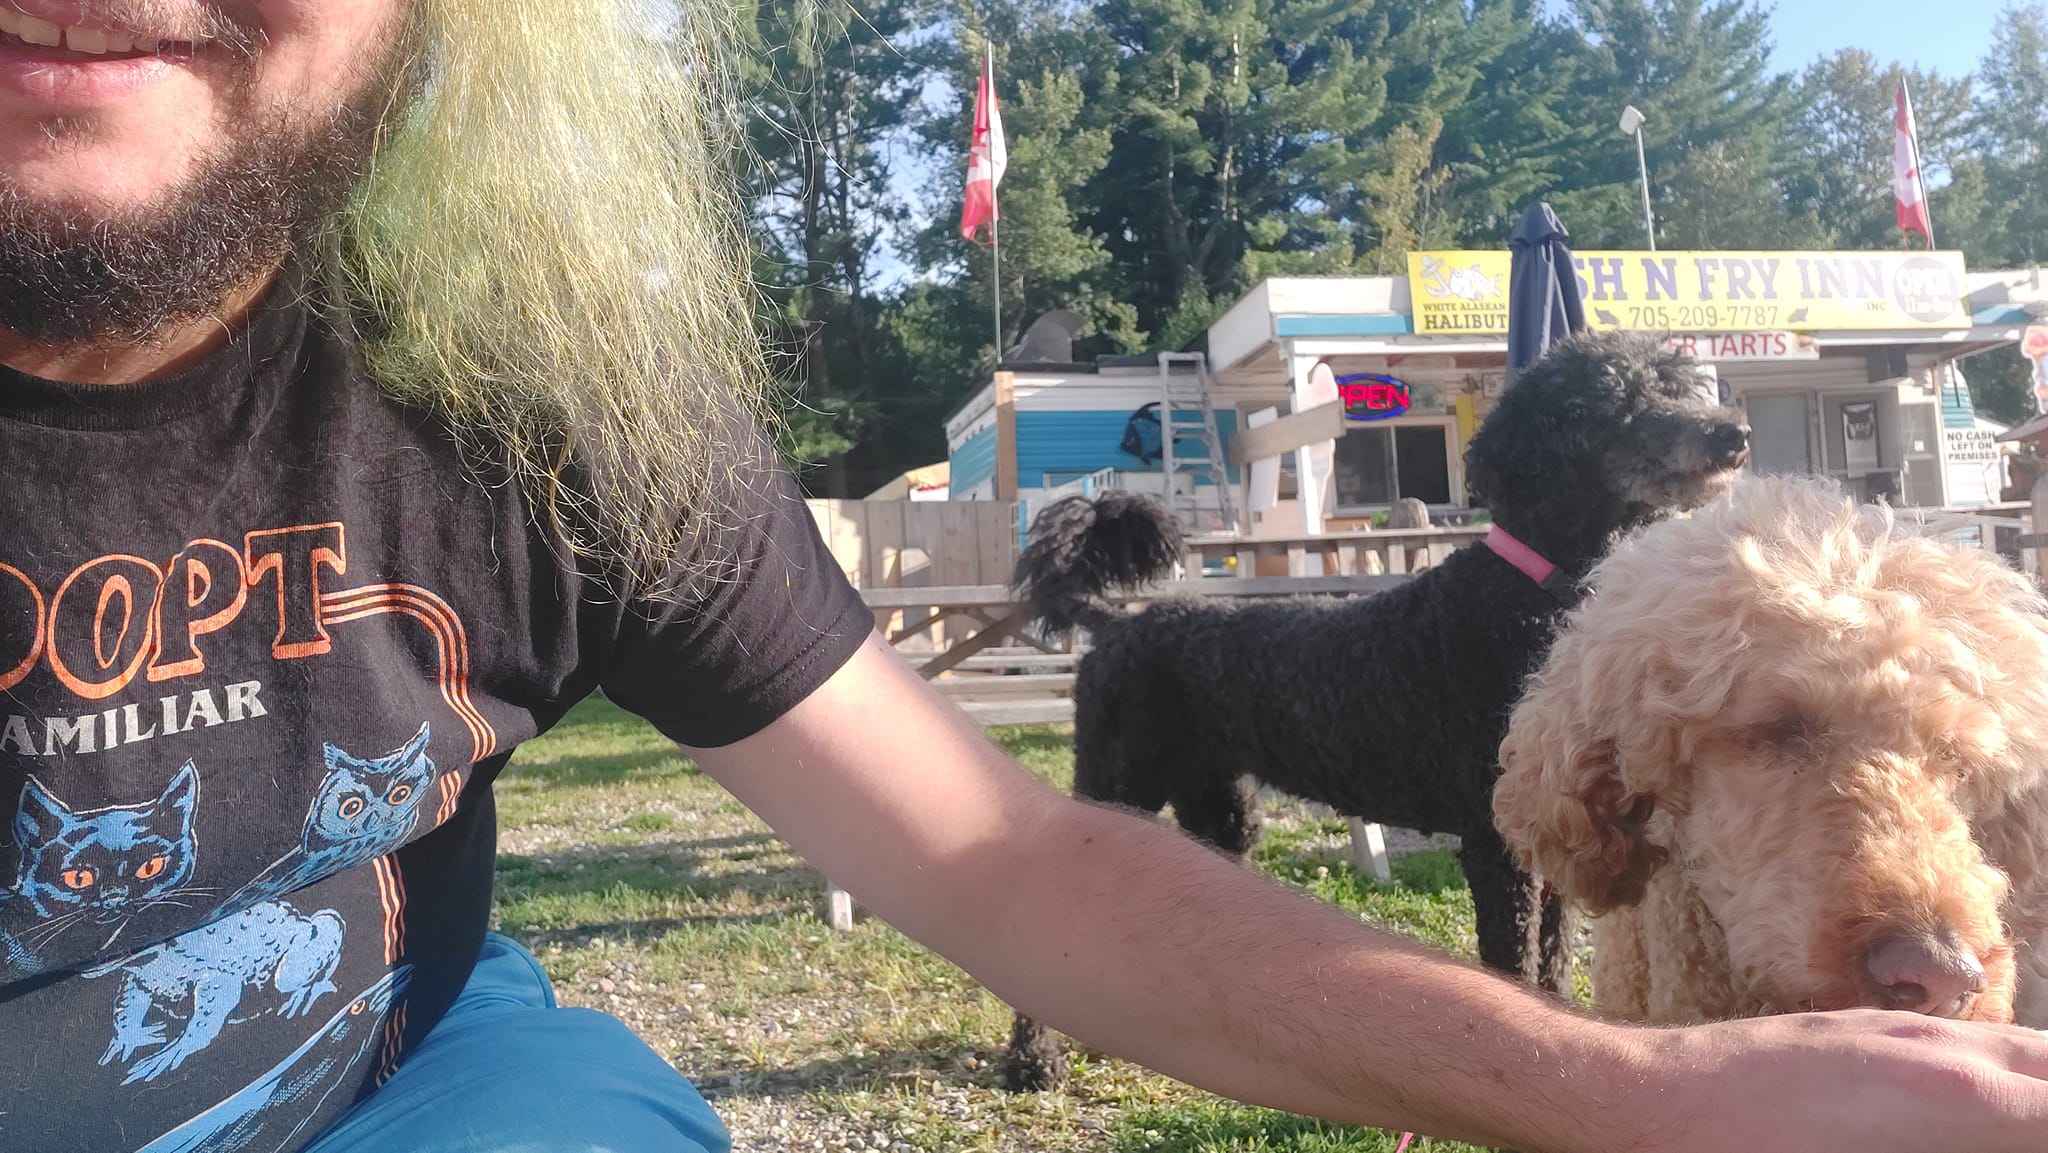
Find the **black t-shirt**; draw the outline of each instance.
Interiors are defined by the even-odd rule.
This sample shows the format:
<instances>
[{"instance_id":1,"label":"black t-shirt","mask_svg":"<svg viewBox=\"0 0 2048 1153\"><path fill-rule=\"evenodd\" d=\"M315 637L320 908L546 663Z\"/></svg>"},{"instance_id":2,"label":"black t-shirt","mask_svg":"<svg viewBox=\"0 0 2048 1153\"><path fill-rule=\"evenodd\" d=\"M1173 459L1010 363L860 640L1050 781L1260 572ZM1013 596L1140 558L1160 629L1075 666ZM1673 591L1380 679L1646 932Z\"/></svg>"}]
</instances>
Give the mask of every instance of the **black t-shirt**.
<instances>
[{"instance_id":1,"label":"black t-shirt","mask_svg":"<svg viewBox=\"0 0 2048 1153\"><path fill-rule=\"evenodd\" d=\"M873 626L784 475L755 476L721 554L737 561L695 599L641 603L617 581L592 580L538 529L517 488L466 466L442 423L379 393L354 350L291 291L280 287L227 347L191 372L133 387L70 387L0 370L0 1038L0 1149L43 1152L295 1150L396 1068L449 1006L470 972L486 929L496 839L491 783L512 751L597 687L686 745L716 747L758 732L848 660Z\"/></svg>"}]
</instances>

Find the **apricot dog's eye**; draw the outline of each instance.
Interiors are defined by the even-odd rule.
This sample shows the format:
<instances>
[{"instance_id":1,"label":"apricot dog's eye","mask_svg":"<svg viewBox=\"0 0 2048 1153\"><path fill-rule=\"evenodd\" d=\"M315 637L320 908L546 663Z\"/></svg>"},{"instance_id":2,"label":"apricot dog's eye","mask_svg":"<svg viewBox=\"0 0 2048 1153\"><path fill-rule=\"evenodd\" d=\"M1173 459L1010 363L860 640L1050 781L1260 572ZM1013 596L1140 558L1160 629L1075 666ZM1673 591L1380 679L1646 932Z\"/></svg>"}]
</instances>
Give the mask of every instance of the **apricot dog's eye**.
<instances>
[{"instance_id":1,"label":"apricot dog's eye","mask_svg":"<svg viewBox=\"0 0 2048 1153\"><path fill-rule=\"evenodd\" d=\"M1754 730L1755 739L1760 743L1777 748L1797 748L1812 744L1821 732L1821 728L1813 719L1802 714L1788 714L1760 724Z\"/></svg>"},{"instance_id":2,"label":"apricot dog's eye","mask_svg":"<svg viewBox=\"0 0 2048 1153\"><path fill-rule=\"evenodd\" d=\"M1944 741L1934 745L1928 754L1928 763L1933 767L1945 773L1960 774L1966 772L1968 767L1962 747L1952 742Z\"/></svg>"}]
</instances>

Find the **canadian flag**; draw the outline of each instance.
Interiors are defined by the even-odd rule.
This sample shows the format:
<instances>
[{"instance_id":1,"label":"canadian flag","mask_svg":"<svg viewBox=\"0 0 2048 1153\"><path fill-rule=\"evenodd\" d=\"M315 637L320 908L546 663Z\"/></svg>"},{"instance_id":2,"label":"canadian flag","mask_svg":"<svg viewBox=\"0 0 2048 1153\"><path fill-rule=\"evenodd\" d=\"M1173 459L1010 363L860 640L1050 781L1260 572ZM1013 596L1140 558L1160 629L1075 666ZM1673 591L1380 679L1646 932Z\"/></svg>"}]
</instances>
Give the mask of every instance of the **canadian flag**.
<instances>
[{"instance_id":1,"label":"canadian flag","mask_svg":"<svg viewBox=\"0 0 2048 1153\"><path fill-rule=\"evenodd\" d=\"M1917 148L1917 134L1905 80L1901 79L1898 86L1893 165L1893 182L1897 203L1897 221L1900 228L1908 232L1919 232L1932 247L1931 226Z\"/></svg>"},{"instance_id":2,"label":"canadian flag","mask_svg":"<svg viewBox=\"0 0 2048 1153\"><path fill-rule=\"evenodd\" d=\"M960 231L964 238L979 243L977 234L986 225L992 230L999 216L996 189L1006 169L1007 159L1005 139L993 88L991 45L986 52L978 86Z\"/></svg>"}]
</instances>

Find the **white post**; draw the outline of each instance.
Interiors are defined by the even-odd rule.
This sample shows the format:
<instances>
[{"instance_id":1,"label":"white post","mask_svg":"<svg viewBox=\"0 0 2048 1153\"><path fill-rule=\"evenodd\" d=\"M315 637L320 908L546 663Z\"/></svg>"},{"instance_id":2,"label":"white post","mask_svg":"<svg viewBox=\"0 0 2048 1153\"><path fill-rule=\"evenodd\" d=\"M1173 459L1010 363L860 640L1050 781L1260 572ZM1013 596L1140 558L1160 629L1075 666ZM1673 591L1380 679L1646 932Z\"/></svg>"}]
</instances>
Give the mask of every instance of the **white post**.
<instances>
[{"instance_id":1,"label":"white post","mask_svg":"<svg viewBox=\"0 0 2048 1153\"><path fill-rule=\"evenodd\" d=\"M1368 873L1382 883L1391 881L1392 877L1382 826L1376 823L1367 823L1355 817L1347 818L1351 833L1355 867L1362 873Z\"/></svg>"},{"instance_id":2,"label":"white post","mask_svg":"<svg viewBox=\"0 0 2048 1153\"><path fill-rule=\"evenodd\" d=\"M1302 512L1304 536L1321 536L1325 531L1325 519L1334 508L1334 440L1300 447L1296 450L1298 498ZM1297 413L1338 400L1334 373L1315 356L1289 355L1293 412ZM1321 559L1319 554L1314 560L1315 572L1302 575L1321 575Z\"/></svg>"},{"instance_id":3,"label":"white post","mask_svg":"<svg viewBox=\"0 0 2048 1153\"><path fill-rule=\"evenodd\" d=\"M1649 249L1656 252L1653 217L1651 207L1650 190L1647 174L1647 168L1640 124L1634 132L1638 149L1644 216Z\"/></svg>"},{"instance_id":4,"label":"white post","mask_svg":"<svg viewBox=\"0 0 2048 1153\"><path fill-rule=\"evenodd\" d=\"M2036 480L2030 492L2031 510L2028 539L2036 542L2035 553L2037 560L2036 580L2048 587L2048 471L2044 471Z\"/></svg>"},{"instance_id":5,"label":"white post","mask_svg":"<svg viewBox=\"0 0 2048 1153\"><path fill-rule=\"evenodd\" d=\"M827 885L826 918L828 926L835 931L850 931L854 924L854 904L851 896L847 891L828 881Z\"/></svg>"},{"instance_id":6,"label":"white post","mask_svg":"<svg viewBox=\"0 0 2048 1153\"><path fill-rule=\"evenodd\" d=\"M1281 460L1277 455L1252 461L1247 470L1245 479L1247 518L1242 528L1242 535L1248 537L1258 536L1265 525L1266 517L1278 504L1279 481ZM1247 429L1262 427L1279 418L1278 408L1268 407L1246 414L1245 421Z\"/></svg>"}]
</instances>

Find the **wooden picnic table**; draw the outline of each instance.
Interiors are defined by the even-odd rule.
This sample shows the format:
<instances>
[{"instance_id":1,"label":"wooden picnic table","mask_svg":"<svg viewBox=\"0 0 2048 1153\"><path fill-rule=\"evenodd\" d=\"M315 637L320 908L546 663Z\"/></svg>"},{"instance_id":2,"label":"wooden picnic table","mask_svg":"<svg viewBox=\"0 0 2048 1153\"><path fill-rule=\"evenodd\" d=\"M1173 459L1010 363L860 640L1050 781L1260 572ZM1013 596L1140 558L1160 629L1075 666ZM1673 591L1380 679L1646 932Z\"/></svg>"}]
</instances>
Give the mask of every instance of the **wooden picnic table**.
<instances>
[{"instance_id":1,"label":"wooden picnic table","mask_svg":"<svg viewBox=\"0 0 2048 1153\"><path fill-rule=\"evenodd\" d=\"M1027 611L1007 585L984 585L863 589L862 598L878 615L902 611L913 615L888 639L902 651L904 642L922 637L942 620L969 621L975 632L928 656L916 667L929 680L1004 642L1023 644L1047 655L1061 651L1024 633ZM1302 595L1366 595L1392 587L1412 578L1401 574L1358 574L1310 577L1249 577L1186 579L1163 582L1141 589L1110 592L1109 599L1125 603L1141 603L1172 596L1276 597Z\"/></svg>"},{"instance_id":2,"label":"wooden picnic table","mask_svg":"<svg viewBox=\"0 0 2048 1153\"><path fill-rule=\"evenodd\" d=\"M1404 575L1444 562L1451 552L1482 540L1488 531L1487 525L1419 528L1356 530L1274 537L1251 538L1229 534L1207 534L1188 538L1186 544L1191 566L1206 568L1234 564L1237 580L1264 579L1296 580L1312 579L1309 558L1318 558L1322 573L1345 577L1352 574ZM1284 557L1287 577L1258 577L1261 557Z\"/></svg>"}]
</instances>

